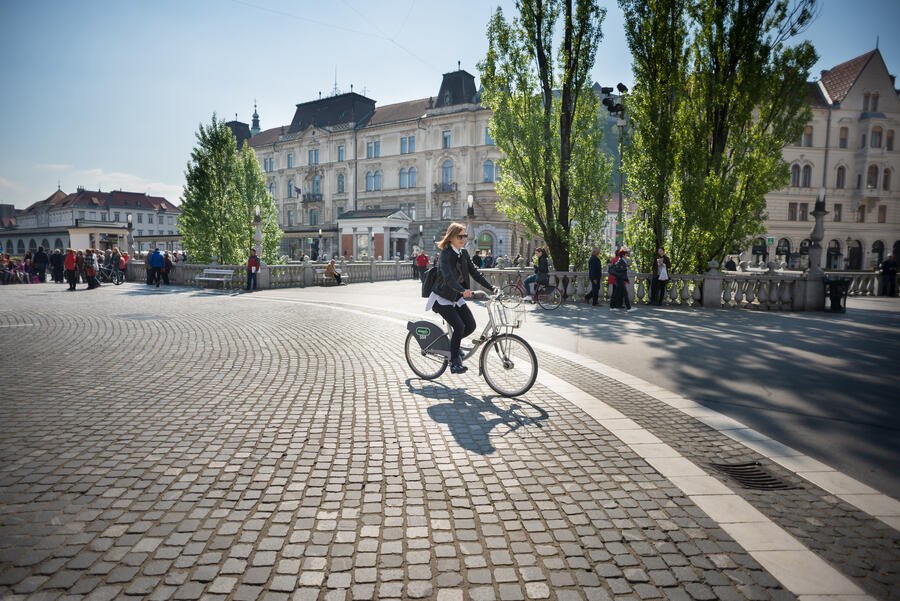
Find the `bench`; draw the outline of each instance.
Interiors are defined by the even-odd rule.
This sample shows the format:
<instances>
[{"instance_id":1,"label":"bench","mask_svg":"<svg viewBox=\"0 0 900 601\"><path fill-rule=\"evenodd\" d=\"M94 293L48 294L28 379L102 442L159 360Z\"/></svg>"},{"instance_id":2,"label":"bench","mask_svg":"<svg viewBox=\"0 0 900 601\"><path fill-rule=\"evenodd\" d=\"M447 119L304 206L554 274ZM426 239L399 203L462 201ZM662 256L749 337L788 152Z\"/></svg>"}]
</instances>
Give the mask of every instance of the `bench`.
<instances>
[{"instance_id":1,"label":"bench","mask_svg":"<svg viewBox=\"0 0 900 601\"><path fill-rule=\"evenodd\" d=\"M195 276L195 281L217 281L222 282L223 290L226 282L231 283L233 279L234 270L220 269L210 269L208 268L203 270L202 274Z\"/></svg>"},{"instance_id":2,"label":"bench","mask_svg":"<svg viewBox=\"0 0 900 601\"><path fill-rule=\"evenodd\" d=\"M337 284L334 278L326 274L325 268L315 268L316 278L322 286L326 285ZM337 273L341 276L342 282L346 282L349 278L349 274L345 275L340 269L336 269Z\"/></svg>"}]
</instances>

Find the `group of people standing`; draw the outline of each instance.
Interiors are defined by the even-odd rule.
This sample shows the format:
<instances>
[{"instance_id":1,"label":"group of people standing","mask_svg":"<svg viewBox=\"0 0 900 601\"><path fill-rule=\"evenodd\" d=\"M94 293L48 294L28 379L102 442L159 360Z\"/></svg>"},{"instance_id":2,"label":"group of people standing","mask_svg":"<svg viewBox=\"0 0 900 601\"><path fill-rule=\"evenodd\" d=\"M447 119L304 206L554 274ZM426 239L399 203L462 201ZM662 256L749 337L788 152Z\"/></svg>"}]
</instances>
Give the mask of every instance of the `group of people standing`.
<instances>
[{"instance_id":1,"label":"group of people standing","mask_svg":"<svg viewBox=\"0 0 900 601\"><path fill-rule=\"evenodd\" d=\"M61 257L59 275L64 272L66 281L69 285L68 290L72 291L76 290L79 279L87 283L87 289L93 289L101 286L101 268L106 268L118 278L124 279L129 257L128 252L121 252L117 246L112 249L104 251L96 249L75 250L71 248L66 249L65 255ZM57 267L54 263L54 280L62 283L62 278L57 276Z\"/></svg>"},{"instance_id":2,"label":"group of people standing","mask_svg":"<svg viewBox=\"0 0 900 601\"><path fill-rule=\"evenodd\" d=\"M148 255L146 261L147 280L146 281L147 285L159 287L161 280L164 285L170 285L169 275L174 271L178 258L178 254L167 251L163 252L157 247L152 250Z\"/></svg>"}]
</instances>

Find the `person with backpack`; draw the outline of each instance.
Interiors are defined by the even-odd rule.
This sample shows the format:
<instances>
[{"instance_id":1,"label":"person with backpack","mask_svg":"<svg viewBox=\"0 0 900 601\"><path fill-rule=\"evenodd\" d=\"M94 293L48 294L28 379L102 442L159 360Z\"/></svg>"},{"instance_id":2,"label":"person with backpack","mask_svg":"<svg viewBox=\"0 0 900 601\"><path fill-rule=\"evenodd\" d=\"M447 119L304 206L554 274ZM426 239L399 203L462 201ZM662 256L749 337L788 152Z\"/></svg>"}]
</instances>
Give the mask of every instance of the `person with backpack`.
<instances>
[{"instance_id":1,"label":"person with backpack","mask_svg":"<svg viewBox=\"0 0 900 601\"><path fill-rule=\"evenodd\" d=\"M416 257L415 262L417 268L418 274L420 281L424 281L425 273L428 270L429 260L423 248Z\"/></svg>"},{"instance_id":2,"label":"person with backpack","mask_svg":"<svg viewBox=\"0 0 900 601\"><path fill-rule=\"evenodd\" d=\"M541 285L545 285L549 284L549 263L544 249L539 247L535 250L536 256L536 261L534 264L534 273L523 281L526 288L527 294L524 301L531 301L533 292L532 288L532 284L536 283Z\"/></svg>"},{"instance_id":3,"label":"person with backpack","mask_svg":"<svg viewBox=\"0 0 900 601\"><path fill-rule=\"evenodd\" d=\"M426 311L432 310L441 315L452 329L450 344L451 357L450 362L451 374L463 374L468 368L462 364L460 349L462 339L475 331L476 321L465 301L473 295L470 286L470 277L489 290L497 290L478 270L464 247L467 237L465 225L455 222L450 224L438 246L441 250L437 267L430 270L424 277L422 295L427 296Z\"/></svg>"},{"instance_id":4,"label":"person with backpack","mask_svg":"<svg viewBox=\"0 0 900 601\"><path fill-rule=\"evenodd\" d=\"M626 312L630 312L634 310L631 306L627 291L628 279L628 275L627 271L631 261L628 258L629 250L623 247L618 251L616 260L611 264L609 272L611 276L615 278L615 286L612 298L610 304L610 310L621 308L623 301L626 308Z\"/></svg>"},{"instance_id":5,"label":"person with backpack","mask_svg":"<svg viewBox=\"0 0 900 601\"><path fill-rule=\"evenodd\" d=\"M671 269L671 264L670 260L665 254L663 247L659 247L652 268L651 293L651 303L661 307L663 302L667 285L670 277Z\"/></svg>"}]
</instances>

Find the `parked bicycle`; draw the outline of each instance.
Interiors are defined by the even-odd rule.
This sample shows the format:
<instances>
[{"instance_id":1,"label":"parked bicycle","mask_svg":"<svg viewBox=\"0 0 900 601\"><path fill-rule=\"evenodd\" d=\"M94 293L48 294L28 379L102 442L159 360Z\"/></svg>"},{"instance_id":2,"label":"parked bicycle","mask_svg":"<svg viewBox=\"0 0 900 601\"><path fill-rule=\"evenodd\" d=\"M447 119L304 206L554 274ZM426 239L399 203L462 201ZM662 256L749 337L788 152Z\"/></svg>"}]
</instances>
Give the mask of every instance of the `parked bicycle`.
<instances>
[{"instance_id":1,"label":"parked bicycle","mask_svg":"<svg viewBox=\"0 0 900 601\"><path fill-rule=\"evenodd\" d=\"M552 310L558 308L562 302L562 295L557 287L536 282L534 285L534 291L531 296L533 301L546 310ZM520 273L515 281L503 287L502 290L507 299L505 302L509 304L523 301L525 297L529 296Z\"/></svg>"},{"instance_id":2,"label":"parked bicycle","mask_svg":"<svg viewBox=\"0 0 900 601\"><path fill-rule=\"evenodd\" d=\"M115 269L111 266L100 266L100 277L102 282L109 283L113 283L117 285L121 284L123 280L120 270Z\"/></svg>"},{"instance_id":3,"label":"parked bicycle","mask_svg":"<svg viewBox=\"0 0 900 601\"><path fill-rule=\"evenodd\" d=\"M524 339L512 333L513 329L520 327L524 317L524 310L519 302L512 306L503 302L503 292L493 295L478 291L473 293L473 297L486 299L489 319L481 335L474 342L474 346L460 359L464 361L475 356L477 350L483 346L479 361L479 373L493 390L502 396L511 397L525 394L535 383L537 372L537 360L533 349ZM448 325L446 330L437 324L425 320L408 323L404 350L407 362L414 373L421 378L431 381L443 374L449 364L451 330Z\"/></svg>"}]
</instances>

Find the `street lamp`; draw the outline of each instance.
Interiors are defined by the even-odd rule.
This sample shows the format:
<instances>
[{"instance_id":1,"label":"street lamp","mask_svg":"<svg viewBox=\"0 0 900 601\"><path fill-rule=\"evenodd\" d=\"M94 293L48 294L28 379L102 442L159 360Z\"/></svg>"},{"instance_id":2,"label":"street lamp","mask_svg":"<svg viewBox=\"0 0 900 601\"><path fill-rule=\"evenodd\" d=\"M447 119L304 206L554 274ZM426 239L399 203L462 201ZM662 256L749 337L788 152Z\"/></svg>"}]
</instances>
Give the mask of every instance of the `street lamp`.
<instances>
[{"instance_id":1,"label":"street lamp","mask_svg":"<svg viewBox=\"0 0 900 601\"><path fill-rule=\"evenodd\" d=\"M623 241L623 200L622 196L623 178L623 160L624 132L626 124L624 103L628 88L620 82L616 87L622 97L623 103L617 103L611 98L612 88L608 87L601 88L601 92L607 95L603 100L602 104L607 107L609 113L617 117L617 124L619 135L619 164L618 168L619 172L618 183L618 211L616 225L616 242L617 246L621 245Z\"/></svg>"},{"instance_id":2,"label":"street lamp","mask_svg":"<svg viewBox=\"0 0 900 601\"><path fill-rule=\"evenodd\" d=\"M257 204L254 209L254 221L256 229L255 236L255 249L261 263L262 263L262 244L261 221L260 206Z\"/></svg>"},{"instance_id":3,"label":"street lamp","mask_svg":"<svg viewBox=\"0 0 900 601\"><path fill-rule=\"evenodd\" d=\"M320 258L323 256L322 235L322 230L320 227L318 230L318 257L316 258Z\"/></svg>"},{"instance_id":4,"label":"street lamp","mask_svg":"<svg viewBox=\"0 0 900 601\"><path fill-rule=\"evenodd\" d=\"M419 234L419 243L420 249L424 249L423 229L424 229L422 224L419 224L418 228Z\"/></svg>"},{"instance_id":5,"label":"street lamp","mask_svg":"<svg viewBox=\"0 0 900 601\"><path fill-rule=\"evenodd\" d=\"M128 241L127 240L128 247L133 257L135 254L133 232L133 217L130 212L127 216Z\"/></svg>"},{"instance_id":6,"label":"street lamp","mask_svg":"<svg viewBox=\"0 0 900 601\"><path fill-rule=\"evenodd\" d=\"M845 242L846 244L845 270L850 270L850 246L853 241L851 237L848 235Z\"/></svg>"},{"instance_id":7,"label":"street lamp","mask_svg":"<svg viewBox=\"0 0 900 601\"><path fill-rule=\"evenodd\" d=\"M473 194L468 194L467 199L467 229L470 236L474 235L473 234L472 230L472 226L474 219L475 215L474 208L474 198Z\"/></svg>"}]
</instances>

